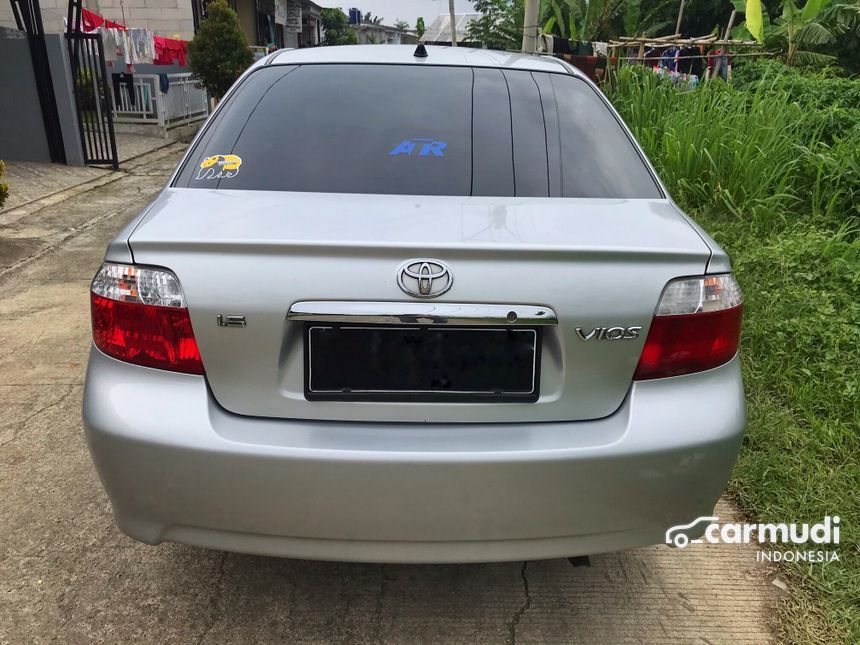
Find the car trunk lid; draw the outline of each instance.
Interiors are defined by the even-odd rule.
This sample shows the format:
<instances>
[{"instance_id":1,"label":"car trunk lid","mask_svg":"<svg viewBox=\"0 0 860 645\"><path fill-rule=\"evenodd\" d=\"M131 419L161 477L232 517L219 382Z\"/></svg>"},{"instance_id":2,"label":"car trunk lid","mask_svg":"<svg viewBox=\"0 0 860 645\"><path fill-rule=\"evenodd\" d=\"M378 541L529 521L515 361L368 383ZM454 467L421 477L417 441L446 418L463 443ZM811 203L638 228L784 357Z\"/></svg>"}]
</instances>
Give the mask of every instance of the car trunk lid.
<instances>
[{"instance_id":1,"label":"car trunk lid","mask_svg":"<svg viewBox=\"0 0 860 645\"><path fill-rule=\"evenodd\" d=\"M166 189L129 238L135 263L169 267L181 280L212 395L222 407L237 414L289 418L389 422L501 422L593 419L612 414L626 397L659 295L670 278L704 273L711 251L684 216L667 200L582 199L414 196ZM555 313L558 324L541 326L538 400L512 402L395 400L308 400L305 390L305 320L289 320L289 308L300 302L422 303L399 288L396 275L404 262L418 258L436 258L450 268L454 281L449 291L430 301L439 303L540 306ZM224 325L226 316L244 316L245 327ZM600 328L642 329L624 334L601 334Z\"/></svg>"}]
</instances>

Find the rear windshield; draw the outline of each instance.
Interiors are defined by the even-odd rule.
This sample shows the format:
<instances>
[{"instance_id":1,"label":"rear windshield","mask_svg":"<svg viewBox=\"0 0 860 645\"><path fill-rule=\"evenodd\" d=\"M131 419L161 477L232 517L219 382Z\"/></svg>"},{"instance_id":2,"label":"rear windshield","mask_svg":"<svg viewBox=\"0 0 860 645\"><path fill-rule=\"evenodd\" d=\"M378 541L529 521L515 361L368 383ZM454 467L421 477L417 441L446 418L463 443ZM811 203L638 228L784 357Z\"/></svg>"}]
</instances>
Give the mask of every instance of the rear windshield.
<instances>
[{"instance_id":1,"label":"rear windshield","mask_svg":"<svg viewBox=\"0 0 860 645\"><path fill-rule=\"evenodd\" d=\"M192 151L174 185L182 187L310 192L477 196L660 198L656 183L625 132L598 94L586 83L573 76L523 71L440 66L327 64L264 67L250 74L214 119Z\"/></svg>"}]
</instances>

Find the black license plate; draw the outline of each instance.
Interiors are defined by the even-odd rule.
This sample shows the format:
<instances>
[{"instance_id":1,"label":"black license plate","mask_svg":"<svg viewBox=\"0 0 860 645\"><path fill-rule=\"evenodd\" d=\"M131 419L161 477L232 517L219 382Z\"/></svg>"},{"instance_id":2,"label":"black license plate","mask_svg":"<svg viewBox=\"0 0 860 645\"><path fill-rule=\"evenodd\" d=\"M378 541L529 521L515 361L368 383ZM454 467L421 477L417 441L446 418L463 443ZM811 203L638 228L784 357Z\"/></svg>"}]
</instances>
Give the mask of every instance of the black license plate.
<instances>
[{"instance_id":1,"label":"black license plate","mask_svg":"<svg viewBox=\"0 0 860 645\"><path fill-rule=\"evenodd\" d=\"M540 341L539 330L531 328L401 327L315 324L308 323L305 336L305 393L308 400L477 401L536 401L539 395Z\"/></svg>"}]
</instances>

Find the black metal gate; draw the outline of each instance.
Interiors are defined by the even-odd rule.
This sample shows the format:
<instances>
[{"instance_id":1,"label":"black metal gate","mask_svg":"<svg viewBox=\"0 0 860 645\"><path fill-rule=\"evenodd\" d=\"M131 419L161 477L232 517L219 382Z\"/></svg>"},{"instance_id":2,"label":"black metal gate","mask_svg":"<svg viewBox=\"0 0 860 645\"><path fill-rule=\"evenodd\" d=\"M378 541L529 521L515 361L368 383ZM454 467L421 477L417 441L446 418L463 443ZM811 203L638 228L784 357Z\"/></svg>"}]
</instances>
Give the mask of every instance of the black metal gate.
<instances>
[{"instance_id":1,"label":"black metal gate","mask_svg":"<svg viewBox=\"0 0 860 645\"><path fill-rule=\"evenodd\" d=\"M110 165L116 170L118 166L118 158L112 111L112 103L110 95L104 51L101 35L97 33L84 33L81 28L81 0L70 0L66 37L74 85L74 91L82 146L86 163L92 165Z\"/></svg>"}]
</instances>

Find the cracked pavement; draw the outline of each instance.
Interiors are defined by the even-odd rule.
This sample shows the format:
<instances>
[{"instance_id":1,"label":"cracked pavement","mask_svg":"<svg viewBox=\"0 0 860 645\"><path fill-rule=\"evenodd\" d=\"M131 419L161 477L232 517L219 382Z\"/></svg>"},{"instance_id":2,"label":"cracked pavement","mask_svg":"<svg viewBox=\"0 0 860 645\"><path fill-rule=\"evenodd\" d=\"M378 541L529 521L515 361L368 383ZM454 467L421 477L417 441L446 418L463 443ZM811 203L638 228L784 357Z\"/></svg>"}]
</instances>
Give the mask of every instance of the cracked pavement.
<instances>
[{"instance_id":1,"label":"cracked pavement","mask_svg":"<svg viewBox=\"0 0 860 645\"><path fill-rule=\"evenodd\" d=\"M80 423L80 400L89 345L88 287L110 237L160 189L183 148L177 144L137 159L122 172L100 175L97 180L0 213L0 523L0 643L59 641L163 642L420 643L763 643L772 639L769 623L780 592L770 581L772 573L755 559L754 546L693 545L681 551L662 546L592 556L590 566L574 566L566 560L474 565L382 565L311 562L222 553L172 544L153 547L131 541L114 528L108 502L89 459ZM727 501L720 501L716 514L725 519L739 515ZM141 400L142 409L159 403Z\"/></svg>"}]
</instances>

